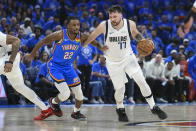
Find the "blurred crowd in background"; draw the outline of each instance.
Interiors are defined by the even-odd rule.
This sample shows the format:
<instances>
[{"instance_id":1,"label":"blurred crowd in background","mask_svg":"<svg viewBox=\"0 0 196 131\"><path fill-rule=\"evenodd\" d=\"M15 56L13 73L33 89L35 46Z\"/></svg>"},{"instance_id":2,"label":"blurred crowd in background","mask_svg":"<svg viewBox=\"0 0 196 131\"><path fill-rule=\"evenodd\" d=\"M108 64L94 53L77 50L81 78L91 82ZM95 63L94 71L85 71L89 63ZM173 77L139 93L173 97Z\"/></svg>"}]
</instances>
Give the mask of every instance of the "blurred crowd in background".
<instances>
[{"instance_id":1,"label":"blurred crowd in background","mask_svg":"<svg viewBox=\"0 0 196 131\"><path fill-rule=\"evenodd\" d=\"M54 82L48 73L46 63L53 50L53 43L48 43L48 45L41 48L32 62L29 62L23 58L24 54L31 52L34 46L47 35L59 30L66 29L67 18L70 16L78 16L81 24L80 31L88 35L90 33L97 27L99 23L108 18L107 8L115 4L121 5L124 10L124 17L135 21L137 25L138 30L143 34L145 38L151 38L155 44L155 48L151 56L143 57L139 55L136 48L137 42L134 40L130 43L134 52L143 71L145 77L153 92L156 102L163 103L190 102L195 100L193 81L188 73L188 60L193 56L196 51L196 27L194 23L190 32L183 38L179 38L177 34L177 29L186 16L194 1L192 0L107 0L0 0L0 31L10 35L16 36L21 39L20 51L21 55L21 61L20 65L23 75L25 84L39 95L41 99L45 101L50 97L55 96L58 92L54 85ZM73 65L80 77L85 98L83 102L95 104L104 103L109 104L114 103L114 91L112 83L105 64L105 59L102 52L92 45L82 48L77 60ZM132 79L128 77L128 82L126 86L125 103L143 103L145 102L138 87ZM8 100L8 104L28 104L31 103L17 93L11 86L8 80L3 76L1 76L6 92ZM102 34L96 40L104 45L104 38ZM66 103L74 103L74 98L72 95Z\"/></svg>"}]
</instances>

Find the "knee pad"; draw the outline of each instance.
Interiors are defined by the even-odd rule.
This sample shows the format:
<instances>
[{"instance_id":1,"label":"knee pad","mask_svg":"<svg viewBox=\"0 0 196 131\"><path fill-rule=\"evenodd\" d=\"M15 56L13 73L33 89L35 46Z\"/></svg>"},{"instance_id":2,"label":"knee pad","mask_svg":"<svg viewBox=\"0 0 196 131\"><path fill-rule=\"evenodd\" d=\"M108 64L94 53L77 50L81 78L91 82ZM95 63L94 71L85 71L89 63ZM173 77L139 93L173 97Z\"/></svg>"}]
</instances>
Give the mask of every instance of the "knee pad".
<instances>
[{"instance_id":1,"label":"knee pad","mask_svg":"<svg viewBox=\"0 0 196 131\"><path fill-rule=\"evenodd\" d=\"M116 89L115 92L115 98L116 102L120 102L123 101L124 97L125 89L125 87L121 87L123 88Z\"/></svg>"},{"instance_id":2,"label":"knee pad","mask_svg":"<svg viewBox=\"0 0 196 131\"><path fill-rule=\"evenodd\" d=\"M81 88L81 84L75 87L72 87L71 89L74 94L76 99L80 101L84 100L83 99L83 93Z\"/></svg>"},{"instance_id":3,"label":"knee pad","mask_svg":"<svg viewBox=\"0 0 196 131\"><path fill-rule=\"evenodd\" d=\"M64 101L68 99L70 95L70 90L66 82L56 83L55 81L55 85L58 90L60 93L58 95L58 99L59 97L60 101Z\"/></svg>"}]
</instances>

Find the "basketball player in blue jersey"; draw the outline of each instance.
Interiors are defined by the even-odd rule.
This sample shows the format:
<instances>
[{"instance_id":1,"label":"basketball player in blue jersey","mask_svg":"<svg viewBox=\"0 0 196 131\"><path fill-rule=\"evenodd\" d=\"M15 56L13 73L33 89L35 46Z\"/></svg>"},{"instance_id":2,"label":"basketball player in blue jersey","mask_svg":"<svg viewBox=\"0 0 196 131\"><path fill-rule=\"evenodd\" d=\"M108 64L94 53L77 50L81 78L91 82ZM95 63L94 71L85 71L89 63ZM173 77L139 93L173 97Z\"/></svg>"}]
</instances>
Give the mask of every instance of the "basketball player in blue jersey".
<instances>
[{"instance_id":1,"label":"basketball player in blue jersey","mask_svg":"<svg viewBox=\"0 0 196 131\"><path fill-rule=\"evenodd\" d=\"M83 42L87 39L87 36L79 32L80 28L80 22L78 18L78 17L73 16L68 19L67 28L67 29L55 32L47 36L37 44L34 48L31 53L25 56L27 59L31 60L34 58L35 54L43 45L48 44L54 41L56 42L53 48L53 52L47 64L50 76L52 77L55 82L55 87L59 90L59 94L54 98L50 98L49 101L50 105L53 110L54 114L59 117L63 116L62 115L62 112L60 108L59 103L64 101L68 99L70 95L70 88L75 96L75 106L71 115L72 118L80 120L86 120L86 117L82 114L80 112L80 108L83 102L83 94L81 88L80 80L73 67L72 64L76 58L79 52ZM101 48L103 47L96 41L91 42L91 44L102 50L105 50Z\"/></svg>"},{"instance_id":2,"label":"basketball player in blue jersey","mask_svg":"<svg viewBox=\"0 0 196 131\"><path fill-rule=\"evenodd\" d=\"M194 82L194 89L196 93L196 52L195 55L190 58L188 62L188 72L193 80Z\"/></svg>"}]
</instances>

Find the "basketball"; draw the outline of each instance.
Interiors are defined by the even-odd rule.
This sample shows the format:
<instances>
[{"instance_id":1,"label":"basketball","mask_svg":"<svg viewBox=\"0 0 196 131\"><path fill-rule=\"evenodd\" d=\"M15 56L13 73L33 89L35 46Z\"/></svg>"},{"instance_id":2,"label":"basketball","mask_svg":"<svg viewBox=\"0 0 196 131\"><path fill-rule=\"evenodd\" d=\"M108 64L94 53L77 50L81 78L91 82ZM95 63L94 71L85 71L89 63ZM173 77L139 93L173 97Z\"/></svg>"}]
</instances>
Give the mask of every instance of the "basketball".
<instances>
[{"instance_id":1,"label":"basketball","mask_svg":"<svg viewBox=\"0 0 196 131\"><path fill-rule=\"evenodd\" d=\"M148 39L144 39L144 40L139 41L137 45L137 49L140 55L147 56L151 54L154 48L154 45L152 40Z\"/></svg>"}]
</instances>

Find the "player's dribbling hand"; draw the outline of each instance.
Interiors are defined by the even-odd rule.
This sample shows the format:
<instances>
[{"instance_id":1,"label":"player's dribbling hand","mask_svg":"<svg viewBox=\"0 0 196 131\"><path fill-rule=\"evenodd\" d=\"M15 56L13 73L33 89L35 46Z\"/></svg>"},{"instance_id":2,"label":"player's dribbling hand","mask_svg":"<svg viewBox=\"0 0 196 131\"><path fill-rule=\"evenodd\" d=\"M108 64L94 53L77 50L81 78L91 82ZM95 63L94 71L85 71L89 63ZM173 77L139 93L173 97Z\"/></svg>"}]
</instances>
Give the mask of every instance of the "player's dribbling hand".
<instances>
[{"instance_id":1,"label":"player's dribbling hand","mask_svg":"<svg viewBox=\"0 0 196 131\"><path fill-rule=\"evenodd\" d=\"M4 71L7 73L12 71L13 64L11 63L6 63L4 67Z\"/></svg>"},{"instance_id":2,"label":"player's dribbling hand","mask_svg":"<svg viewBox=\"0 0 196 131\"><path fill-rule=\"evenodd\" d=\"M101 47L101 51L103 51L103 52L107 50L108 50L108 46L105 45Z\"/></svg>"}]
</instances>

